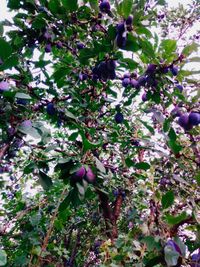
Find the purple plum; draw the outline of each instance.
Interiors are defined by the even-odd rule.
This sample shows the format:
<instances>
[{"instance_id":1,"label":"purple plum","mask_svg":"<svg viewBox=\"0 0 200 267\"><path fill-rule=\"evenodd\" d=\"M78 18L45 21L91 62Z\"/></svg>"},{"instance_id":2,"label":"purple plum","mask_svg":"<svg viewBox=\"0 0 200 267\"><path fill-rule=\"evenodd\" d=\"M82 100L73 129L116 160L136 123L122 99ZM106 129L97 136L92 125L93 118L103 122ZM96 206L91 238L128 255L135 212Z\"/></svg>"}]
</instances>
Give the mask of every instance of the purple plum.
<instances>
[{"instance_id":1,"label":"purple plum","mask_svg":"<svg viewBox=\"0 0 200 267\"><path fill-rule=\"evenodd\" d=\"M117 26L117 32L122 35L125 31L125 27L124 23L119 23Z\"/></svg>"},{"instance_id":2,"label":"purple plum","mask_svg":"<svg viewBox=\"0 0 200 267\"><path fill-rule=\"evenodd\" d=\"M126 25L132 25L133 21L133 16L129 15L131 16L127 16L129 17L126 19Z\"/></svg>"},{"instance_id":3,"label":"purple plum","mask_svg":"<svg viewBox=\"0 0 200 267\"><path fill-rule=\"evenodd\" d=\"M0 92L7 91L8 91L10 86L8 82L4 81L1 81L0 84Z\"/></svg>"},{"instance_id":4,"label":"purple plum","mask_svg":"<svg viewBox=\"0 0 200 267\"><path fill-rule=\"evenodd\" d=\"M110 4L107 0L103 0L100 4L99 7L101 12L108 13L110 10Z\"/></svg>"},{"instance_id":5,"label":"purple plum","mask_svg":"<svg viewBox=\"0 0 200 267\"><path fill-rule=\"evenodd\" d=\"M126 46L126 42L127 40L126 36L124 36L121 34L117 34L116 39L116 43L119 48L124 48Z\"/></svg>"},{"instance_id":6,"label":"purple plum","mask_svg":"<svg viewBox=\"0 0 200 267\"><path fill-rule=\"evenodd\" d=\"M123 122L124 118L123 114L119 112L117 114L116 112L115 119L116 123L118 123L118 124Z\"/></svg>"},{"instance_id":7,"label":"purple plum","mask_svg":"<svg viewBox=\"0 0 200 267\"><path fill-rule=\"evenodd\" d=\"M178 124L186 130L191 130L193 126L193 124L192 126L189 122L189 116L186 112L186 114L181 115L178 120Z\"/></svg>"},{"instance_id":8,"label":"purple plum","mask_svg":"<svg viewBox=\"0 0 200 267\"><path fill-rule=\"evenodd\" d=\"M198 125L199 123L200 125L200 113L192 112L189 114L189 123L194 126Z\"/></svg>"},{"instance_id":9,"label":"purple plum","mask_svg":"<svg viewBox=\"0 0 200 267\"><path fill-rule=\"evenodd\" d=\"M170 67L171 72L173 76L176 76L178 73L178 67L174 66Z\"/></svg>"},{"instance_id":10,"label":"purple plum","mask_svg":"<svg viewBox=\"0 0 200 267\"><path fill-rule=\"evenodd\" d=\"M88 169L87 169L85 177L84 177L87 182L90 183L94 183L94 182L96 178L96 177L91 168L89 166Z\"/></svg>"},{"instance_id":11,"label":"purple plum","mask_svg":"<svg viewBox=\"0 0 200 267\"><path fill-rule=\"evenodd\" d=\"M46 53L50 53L52 51L52 47L51 44L47 44L45 47L45 51Z\"/></svg>"},{"instance_id":12,"label":"purple plum","mask_svg":"<svg viewBox=\"0 0 200 267\"><path fill-rule=\"evenodd\" d=\"M124 87L128 87L126 86L130 85L130 79L128 78L124 78L122 81L122 86Z\"/></svg>"},{"instance_id":13,"label":"purple plum","mask_svg":"<svg viewBox=\"0 0 200 267\"><path fill-rule=\"evenodd\" d=\"M157 67L157 65L153 64L149 64L147 68L146 72L150 74L154 73Z\"/></svg>"},{"instance_id":14,"label":"purple plum","mask_svg":"<svg viewBox=\"0 0 200 267\"><path fill-rule=\"evenodd\" d=\"M147 101L147 96L146 92L145 93L144 92L142 96L142 100L143 102Z\"/></svg>"},{"instance_id":15,"label":"purple plum","mask_svg":"<svg viewBox=\"0 0 200 267\"><path fill-rule=\"evenodd\" d=\"M83 43L79 42L77 44L77 49L81 50L81 49L85 48L85 45Z\"/></svg>"}]
</instances>

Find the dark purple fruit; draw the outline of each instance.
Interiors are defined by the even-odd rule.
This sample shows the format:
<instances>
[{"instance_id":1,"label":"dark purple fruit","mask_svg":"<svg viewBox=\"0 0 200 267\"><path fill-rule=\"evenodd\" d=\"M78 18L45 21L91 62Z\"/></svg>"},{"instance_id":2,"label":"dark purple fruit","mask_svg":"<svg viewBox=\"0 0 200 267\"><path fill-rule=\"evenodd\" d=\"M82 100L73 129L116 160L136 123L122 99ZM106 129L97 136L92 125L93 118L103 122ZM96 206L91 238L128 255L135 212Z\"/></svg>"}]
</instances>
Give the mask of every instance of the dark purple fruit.
<instances>
[{"instance_id":1,"label":"dark purple fruit","mask_svg":"<svg viewBox=\"0 0 200 267\"><path fill-rule=\"evenodd\" d=\"M116 43L119 48L124 48L126 45L127 38L124 36L120 34L117 34L116 41Z\"/></svg>"},{"instance_id":2,"label":"dark purple fruit","mask_svg":"<svg viewBox=\"0 0 200 267\"><path fill-rule=\"evenodd\" d=\"M119 112L117 114L116 112L115 119L116 123L118 123L118 124L123 122L124 118L123 114Z\"/></svg>"},{"instance_id":3,"label":"dark purple fruit","mask_svg":"<svg viewBox=\"0 0 200 267\"><path fill-rule=\"evenodd\" d=\"M145 86L146 82L146 77L144 76L140 76L138 79L138 85L141 86Z\"/></svg>"},{"instance_id":4,"label":"dark purple fruit","mask_svg":"<svg viewBox=\"0 0 200 267\"><path fill-rule=\"evenodd\" d=\"M182 253L180 247L172 240L168 240L166 244L166 245L171 247L173 250L177 252L181 255L182 255Z\"/></svg>"},{"instance_id":5,"label":"dark purple fruit","mask_svg":"<svg viewBox=\"0 0 200 267\"><path fill-rule=\"evenodd\" d=\"M157 67L157 65L153 64L149 64L146 71L149 75L150 74L154 73Z\"/></svg>"},{"instance_id":6,"label":"dark purple fruit","mask_svg":"<svg viewBox=\"0 0 200 267\"><path fill-rule=\"evenodd\" d=\"M110 72L111 71L115 70L116 66L116 64L115 60L109 60L106 62L107 68Z\"/></svg>"},{"instance_id":7,"label":"dark purple fruit","mask_svg":"<svg viewBox=\"0 0 200 267\"><path fill-rule=\"evenodd\" d=\"M189 114L189 123L194 126L198 125L199 123L200 125L200 113L192 112Z\"/></svg>"},{"instance_id":8,"label":"dark purple fruit","mask_svg":"<svg viewBox=\"0 0 200 267\"><path fill-rule=\"evenodd\" d=\"M27 105L28 102L27 99L17 99L16 103L19 105L25 105L23 106Z\"/></svg>"},{"instance_id":9,"label":"dark purple fruit","mask_svg":"<svg viewBox=\"0 0 200 267\"><path fill-rule=\"evenodd\" d=\"M118 34L122 34L121 35L125 32L125 27L124 23L119 23L117 26L117 30Z\"/></svg>"},{"instance_id":10,"label":"dark purple fruit","mask_svg":"<svg viewBox=\"0 0 200 267\"><path fill-rule=\"evenodd\" d=\"M142 96L142 100L143 102L147 101L147 96L146 92L145 93L144 92Z\"/></svg>"},{"instance_id":11,"label":"dark purple fruit","mask_svg":"<svg viewBox=\"0 0 200 267\"><path fill-rule=\"evenodd\" d=\"M85 167L83 166L81 167L79 168L81 169L79 169L72 175L70 179L71 181L71 185L75 185L75 183L80 182L81 182L84 177L86 173Z\"/></svg>"},{"instance_id":12,"label":"dark purple fruit","mask_svg":"<svg viewBox=\"0 0 200 267\"><path fill-rule=\"evenodd\" d=\"M99 7L101 12L108 13L110 10L110 4L107 0L103 0L103 2L101 2Z\"/></svg>"},{"instance_id":13,"label":"dark purple fruit","mask_svg":"<svg viewBox=\"0 0 200 267\"><path fill-rule=\"evenodd\" d=\"M59 49L63 48L63 45L61 41L59 41L56 43L56 47Z\"/></svg>"},{"instance_id":14,"label":"dark purple fruit","mask_svg":"<svg viewBox=\"0 0 200 267\"><path fill-rule=\"evenodd\" d=\"M178 73L178 67L174 66L173 65L170 69L172 74L174 75L172 76L176 76Z\"/></svg>"},{"instance_id":15,"label":"dark purple fruit","mask_svg":"<svg viewBox=\"0 0 200 267\"><path fill-rule=\"evenodd\" d=\"M124 78L122 81L122 86L124 87L126 87L131 84L129 83L131 82L129 78Z\"/></svg>"},{"instance_id":16,"label":"dark purple fruit","mask_svg":"<svg viewBox=\"0 0 200 267\"><path fill-rule=\"evenodd\" d=\"M188 114L184 114L180 116L178 120L178 124L186 130L188 130L192 129L193 125L192 126L189 122L189 115Z\"/></svg>"},{"instance_id":17,"label":"dark purple fruit","mask_svg":"<svg viewBox=\"0 0 200 267\"><path fill-rule=\"evenodd\" d=\"M1 81L0 84L0 92L7 91L8 91L10 86L8 82L4 81Z\"/></svg>"},{"instance_id":18,"label":"dark purple fruit","mask_svg":"<svg viewBox=\"0 0 200 267\"><path fill-rule=\"evenodd\" d=\"M139 89L139 85L137 80L133 79L131 79L130 83L133 88Z\"/></svg>"},{"instance_id":19,"label":"dark purple fruit","mask_svg":"<svg viewBox=\"0 0 200 267\"><path fill-rule=\"evenodd\" d=\"M45 51L46 53L50 53L52 51L52 47L51 44L47 44L45 47Z\"/></svg>"},{"instance_id":20,"label":"dark purple fruit","mask_svg":"<svg viewBox=\"0 0 200 267\"><path fill-rule=\"evenodd\" d=\"M126 25L132 25L133 21L133 17L130 15L126 20Z\"/></svg>"},{"instance_id":21,"label":"dark purple fruit","mask_svg":"<svg viewBox=\"0 0 200 267\"><path fill-rule=\"evenodd\" d=\"M110 71L108 78L112 80L114 80L116 78L116 74L114 69L111 73Z\"/></svg>"},{"instance_id":22,"label":"dark purple fruit","mask_svg":"<svg viewBox=\"0 0 200 267\"><path fill-rule=\"evenodd\" d=\"M77 49L81 50L81 49L85 48L85 45L83 43L79 42L78 44L77 42Z\"/></svg>"},{"instance_id":23,"label":"dark purple fruit","mask_svg":"<svg viewBox=\"0 0 200 267\"><path fill-rule=\"evenodd\" d=\"M48 114L52 116L56 113L56 110L53 103L48 103L47 108L48 109L46 109Z\"/></svg>"},{"instance_id":24,"label":"dark purple fruit","mask_svg":"<svg viewBox=\"0 0 200 267\"><path fill-rule=\"evenodd\" d=\"M163 67L159 70L164 74L168 73L169 69L166 65L165 67Z\"/></svg>"},{"instance_id":25,"label":"dark purple fruit","mask_svg":"<svg viewBox=\"0 0 200 267\"><path fill-rule=\"evenodd\" d=\"M96 177L91 168L89 166L86 172L86 174L84 178L88 183L94 183L96 178Z\"/></svg>"},{"instance_id":26,"label":"dark purple fruit","mask_svg":"<svg viewBox=\"0 0 200 267\"><path fill-rule=\"evenodd\" d=\"M199 248L198 252L192 255L191 260L190 266L193 267L200 267L200 250Z\"/></svg>"},{"instance_id":27,"label":"dark purple fruit","mask_svg":"<svg viewBox=\"0 0 200 267\"><path fill-rule=\"evenodd\" d=\"M123 78L130 78L130 73L125 73L123 76Z\"/></svg>"}]
</instances>

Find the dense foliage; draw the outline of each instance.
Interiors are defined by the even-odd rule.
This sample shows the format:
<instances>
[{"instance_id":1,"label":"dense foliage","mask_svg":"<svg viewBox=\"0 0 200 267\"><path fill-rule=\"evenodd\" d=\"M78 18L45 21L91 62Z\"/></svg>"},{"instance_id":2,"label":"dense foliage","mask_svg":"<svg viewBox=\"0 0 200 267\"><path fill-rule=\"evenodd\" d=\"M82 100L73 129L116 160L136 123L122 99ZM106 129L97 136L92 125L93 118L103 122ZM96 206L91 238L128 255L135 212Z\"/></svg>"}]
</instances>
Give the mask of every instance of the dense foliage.
<instances>
[{"instance_id":1,"label":"dense foliage","mask_svg":"<svg viewBox=\"0 0 200 267\"><path fill-rule=\"evenodd\" d=\"M200 17L200 1L194 1L188 6L170 9L164 0L151 1L135 0L111 1L85 0L8 0L8 8L16 12L13 21L1 21L0 28L0 185L1 190L0 219L0 266L53 266L75 266L79 267L96 266L132 266L136 267L149 266L200 266L200 216L199 212L200 152L198 145L199 137L200 110L199 103L200 85L197 79L198 70L188 70L187 63L200 61L197 56L199 36L198 27L194 34L189 33Z\"/></svg>"}]
</instances>

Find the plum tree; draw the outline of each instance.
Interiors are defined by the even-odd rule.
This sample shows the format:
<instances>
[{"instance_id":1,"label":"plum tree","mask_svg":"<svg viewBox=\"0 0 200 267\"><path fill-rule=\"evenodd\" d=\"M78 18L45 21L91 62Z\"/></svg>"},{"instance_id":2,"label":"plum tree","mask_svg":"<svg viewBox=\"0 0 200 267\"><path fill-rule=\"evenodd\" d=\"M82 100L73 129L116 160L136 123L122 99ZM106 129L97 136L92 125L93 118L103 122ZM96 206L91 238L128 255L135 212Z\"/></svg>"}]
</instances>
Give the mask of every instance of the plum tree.
<instances>
[{"instance_id":1,"label":"plum tree","mask_svg":"<svg viewBox=\"0 0 200 267\"><path fill-rule=\"evenodd\" d=\"M199 140L199 83L196 70L190 70L190 62L199 62L198 28L194 27L199 18L200 3L196 0L190 1L190 5L179 5L176 9L169 6L165 1L95 0L36 0L8 0L7 5L14 19L0 22L0 243L0 266L30 267L51 266L89 267L126 266L193 266L199 264L199 224L198 220L199 200L199 169L200 165Z\"/></svg>"}]
</instances>

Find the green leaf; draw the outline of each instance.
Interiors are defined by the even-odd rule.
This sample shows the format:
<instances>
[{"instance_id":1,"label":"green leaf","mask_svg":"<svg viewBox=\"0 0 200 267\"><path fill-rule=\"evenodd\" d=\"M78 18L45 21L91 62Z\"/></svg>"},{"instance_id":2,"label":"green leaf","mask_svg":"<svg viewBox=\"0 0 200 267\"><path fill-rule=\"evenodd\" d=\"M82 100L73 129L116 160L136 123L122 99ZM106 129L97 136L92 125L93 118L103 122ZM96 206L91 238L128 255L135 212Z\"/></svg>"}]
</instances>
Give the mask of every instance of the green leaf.
<instances>
[{"instance_id":1,"label":"green leaf","mask_svg":"<svg viewBox=\"0 0 200 267\"><path fill-rule=\"evenodd\" d=\"M166 215L165 220L166 220L168 224L174 225L179 223L187 218L187 215L185 211L183 212L179 215L175 216L168 214Z\"/></svg>"},{"instance_id":2,"label":"green leaf","mask_svg":"<svg viewBox=\"0 0 200 267\"><path fill-rule=\"evenodd\" d=\"M178 154L182 149L182 146L181 146L175 142L175 141L170 139L168 142L168 145L173 152L174 154Z\"/></svg>"},{"instance_id":3,"label":"green leaf","mask_svg":"<svg viewBox=\"0 0 200 267\"><path fill-rule=\"evenodd\" d=\"M62 0L62 3L65 8L71 12L76 11L78 8L78 1L76 0L71 1L73 0Z\"/></svg>"},{"instance_id":4,"label":"green leaf","mask_svg":"<svg viewBox=\"0 0 200 267\"><path fill-rule=\"evenodd\" d=\"M146 170L150 169L150 165L148 163L144 162L140 162L135 164L135 168L139 169Z\"/></svg>"},{"instance_id":5,"label":"green leaf","mask_svg":"<svg viewBox=\"0 0 200 267\"><path fill-rule=\"evenodd\" d=\"M169 130L170 126L170 124L171 120L169 119L165 119L163 126L163 130L165 133Z\"/></svg>"},{"instance_id":6,"label":"green leaf","mask_svg":"<svg viewBox=\"0 0 200 267\"><path fill-rule=\"evenodd\" d=\"M135 166L135 164L131 158L127 158L126 157L125 162L127 166L127 167L131 167Z\"/></svg>"},{"instance_id":7,"label":"green leaf","mask_svg":"<svg viewBox=\"0 0 200 267\"><path fill-rule=\"evenodd\" d=\"M1 249L0 250L0 266L5 266L7 263L7 255L5 251Z\"/></svg>"},{"instance_id":8,"label":"green leaf","mask_svg":"<svg viewBox=\"0 0 200 267\"><path fill-rule=\"evenodd\" d=\"M16 99L17 98L31 100L32 98L27 94L18 92L18 93L15 94Z\"/></svg>"},{"instance_id":9,"label":"green leaf","mask_svg":"<svg viewBox=\"0 0 200 267\"><path fill-rule=\"evenodd\" d=\"M168 55L169 55L173 52L176 51L177 45L177 44L176 40L172 40L168 39L167 40L163 40L161 43L160 48Z\"/></svg>"},{"instance_id":10,"label":"green leaf","mask_svg":"<svg viewBox=\"0 0 200 267\"><path fill-rule=\"evenodd\" d=\"M164 195L163 194L162 199L161 201L163 210L164 209L166 209L173 205L174 201L174 195L173 191L169 191Z\"/></svg>"},{"instance_id":11,"label":"green leaf","mask_svg":"<svg viewBox=\"0 0 200 267\"><path fill-rule=\"evenodd\" d=\"M196 173L198 174L195 175L195 179L196 179L198 185L200 186L200 171Z\"/></svg>"},{"instance_id":12,"label":"green leaf","mask_svg":"<svg viewBox=\"0 0 200 267\"><path fill-rule=\"evenodd\" d=\"M136 52L141 49L140 48L140 47L138 43L137 38L130 34L127 35L127 40L126 47L122 49L129 51Z\"/></svg>"},{"instance_id":13,"label":"green leaf","mask_svg":"<svg viewBox=\"0 0 200 267\"><path fill-rule=\"evenodd\" d=\"M168 134L168 135L170 139L170 140L175 141L176 141L177 136L173 128L170 128L170 130Z\"/></svg>"},{"instance_id":14,"label":"green leaf","mask_svg":"<svg viewBox=\"0 0 200 267\"><path fill-rule=\"evenodd\" d=\"M181 54L183 54L185 56L189 56L191 53L199 51L198 50L199 45L197 43L193 42L192 44L185 46L186 47L182 50Z\"/></svg>"},{"instance_id":15,"label":"green leaf","mask_svg":"<svg viewBox=\"0 0 200 267\"><path fill-rule=\"evenodd\" d=\"M99 10L99 4L98 0L89 0L90 5L92 9L94 9L97 13Z\"/></svg>"},{"instance_id":16,"label":"green leaf","mask_svg":"<svg viewBox=\"0 0 200 267\"><path fill-rule=\"evenodd\" d=\"M155 134L154 129L154 128L149 125L148 124L148 123L139 119L138 119L149 131L150 132L153 134Z\"/></svg>"},{"instance_id":17,"label":"green leaf","mask_svg":"<svg viewBox=\"0 0 200 267\"><path fill-rule=\"evenodd\" d=\"M155 53L152 45L147 39L145 39L139 38L141 39L137 39L139 40L139 44L141 47L144 54L149 57L149 62L151 58L152 59L156 58L155 57Z\"/></svg>"},{"instance_id":18,"label":"green leaf","mask_svg":"<svg viewBox=\"0 0 200 267\"><path fill-rule=\"evenodd\" d=\"M122 9L123 17L126 18L129 16L132 10L133 1L131 0L123 0L122 5Z\"/></svg>"},{"instance_id":19,"label":"green leaf","mask_svg":"<svg viewBox=\"0 0 200 267\"><path fill-rule=\"evenodd\" d=\"M0 38L0 57L3 61L8 58L11 54L12 53L12 49L11 45L2 38Z\"/></svg>"},{"instance_id":20,"label":"green leaf","mask_svg":"<svg viewBox=\"0 0 200 267\"><path fill-rule=\"evenodd\" d=\"M52 185L53 185L52 180L48 175L41 171L39 171L39 182L43 188L45 190L49 190Z\"/></svg>"},{"instance_id":21,"label":"green leaf","mask_svg":"<svg viewBox=\"0 0 200 267\"><path fill-rule=\"evenodd\" d=\"M9 0L8 5L7 4L8 8L13 9L19 9L21 4L20 5L20 0Z\"/></svg>"}]
</instances>

